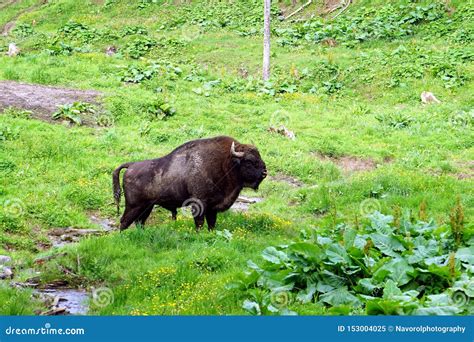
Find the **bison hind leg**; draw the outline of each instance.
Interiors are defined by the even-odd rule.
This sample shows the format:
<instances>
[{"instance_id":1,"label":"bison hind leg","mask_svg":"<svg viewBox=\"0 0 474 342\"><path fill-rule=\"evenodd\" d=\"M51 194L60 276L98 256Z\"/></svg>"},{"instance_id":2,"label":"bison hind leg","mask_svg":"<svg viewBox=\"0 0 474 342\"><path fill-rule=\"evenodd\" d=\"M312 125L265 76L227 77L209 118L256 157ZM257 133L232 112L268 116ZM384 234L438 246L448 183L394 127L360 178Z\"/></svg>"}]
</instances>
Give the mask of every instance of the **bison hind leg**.
<instances>
[{"instance_id":1,"label":"bison hind leg","mask_svg":"<svg viewBox=\"0 0 474 342\"><path fill-rule=\"evenodd\" d=\"M135 220L136 225L139 226L143 227L146 221L150 215L152 211L154 206L153 204L149 204L138 218L139 219Z\"/></svg>"},{"instance_id":2,"label":"bison hind leg","mask_svg":"<svg viewBox=\"0 0 474 342\"><path fill-rule=\"evenodd\" d=\"M149 209L149 213L146 216L145 220L146 220L151 212L153 205L149 206L151 205L146 204L146 205L133 206L127 205L123 214L120 221L120 229L121 231L126 229L134 222L136 222L144 216L144 213L148 211Z\"/></svg>"}]
</instances>

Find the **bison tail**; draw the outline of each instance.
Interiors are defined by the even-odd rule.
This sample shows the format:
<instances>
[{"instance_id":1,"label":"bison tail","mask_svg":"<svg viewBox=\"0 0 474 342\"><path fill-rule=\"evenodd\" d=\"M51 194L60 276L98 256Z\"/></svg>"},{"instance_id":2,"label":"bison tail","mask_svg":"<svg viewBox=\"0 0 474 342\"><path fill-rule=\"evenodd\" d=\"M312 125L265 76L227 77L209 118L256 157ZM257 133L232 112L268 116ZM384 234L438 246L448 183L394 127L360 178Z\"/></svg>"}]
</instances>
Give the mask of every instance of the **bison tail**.
<instances>
[{"instance_id":1,"label":"bison tail","mask_svg":"<svg viewBox=\"0 0 474 342\"><path fill-rule=\"evenodd\" d=\"M126 163L119 166L119 167L115 169L112 176L113 184L113 191L116 207L117 205L117 215L121 214L120 213L120 200L121 196L120 175L120 171L125 168L128 168L132 163Z\"/></svg>"}]
</instances>

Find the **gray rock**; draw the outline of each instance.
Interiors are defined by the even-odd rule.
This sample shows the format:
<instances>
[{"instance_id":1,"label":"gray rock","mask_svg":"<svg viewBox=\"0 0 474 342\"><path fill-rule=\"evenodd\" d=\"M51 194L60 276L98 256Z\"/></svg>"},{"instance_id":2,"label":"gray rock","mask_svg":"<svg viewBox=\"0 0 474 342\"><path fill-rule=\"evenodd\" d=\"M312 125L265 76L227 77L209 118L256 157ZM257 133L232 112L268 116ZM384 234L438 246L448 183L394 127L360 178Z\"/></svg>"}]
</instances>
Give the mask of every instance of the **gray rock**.
<instances>
[{"instance_id":1,"label":"gray rock","mask_svg":"<svg viewBox=\"0 0 474 342\"><path fill-rule=\"evenodd\" d=\"M13 278L13 274L12 270L8 267L4 266L0 266L0 279L9 279Z\"/></svg>"},{"instance_id":2,"label":"gray rock","mask_svg":"<svg viewBox=\"0 0 474 342\"><path fill-rule=\"evenodd\" d=\"M0 265L4 265L10 263L12 259L11 258L11 257L3 255L0 255Z\"/></svg>"}]
</instances>

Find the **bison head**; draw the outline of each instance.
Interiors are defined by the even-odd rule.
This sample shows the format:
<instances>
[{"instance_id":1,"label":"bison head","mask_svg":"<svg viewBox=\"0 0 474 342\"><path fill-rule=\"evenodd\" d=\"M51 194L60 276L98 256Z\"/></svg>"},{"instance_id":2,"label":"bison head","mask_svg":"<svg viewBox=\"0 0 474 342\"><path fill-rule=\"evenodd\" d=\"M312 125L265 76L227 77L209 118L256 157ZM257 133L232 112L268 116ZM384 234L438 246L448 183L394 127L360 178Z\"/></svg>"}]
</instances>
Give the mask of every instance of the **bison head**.
<instances>
[{"instance_id":1,"label":"bison head","mask_svg":"<svg viewBox=\"0 0 474 342\"><path fill-rule=\"evenodd\" d=\"M266 166L260 155L258 151L254 146L241 144L237 147L239 151L236 151L236 147L234 141L231 146L231 157L235 160L239 167L240 175L243 182L244 187L249 187L255 190L257 190L260 184L267 175Z\"/></svg>"}]
</instances>

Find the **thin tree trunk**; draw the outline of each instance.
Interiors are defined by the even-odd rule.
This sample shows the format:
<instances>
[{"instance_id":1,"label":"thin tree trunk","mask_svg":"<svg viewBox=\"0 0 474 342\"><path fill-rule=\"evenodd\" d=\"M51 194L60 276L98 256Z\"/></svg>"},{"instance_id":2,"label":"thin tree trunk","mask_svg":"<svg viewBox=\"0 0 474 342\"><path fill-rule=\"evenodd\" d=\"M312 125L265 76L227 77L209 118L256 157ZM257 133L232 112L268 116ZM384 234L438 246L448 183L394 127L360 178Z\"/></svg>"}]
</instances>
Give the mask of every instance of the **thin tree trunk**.
<instances>
[{"instance_id":1,"label":"thin tree trunk","mask_svg":"<svg viewBox=\"0 0 474 342\"><path fill-rule=\"evenodd\" d=\"M264 0L264 32L263 55L263 80L265 81L269 79L270 75L270 16L271 0Z\"/></svg>"}]
</instances>

